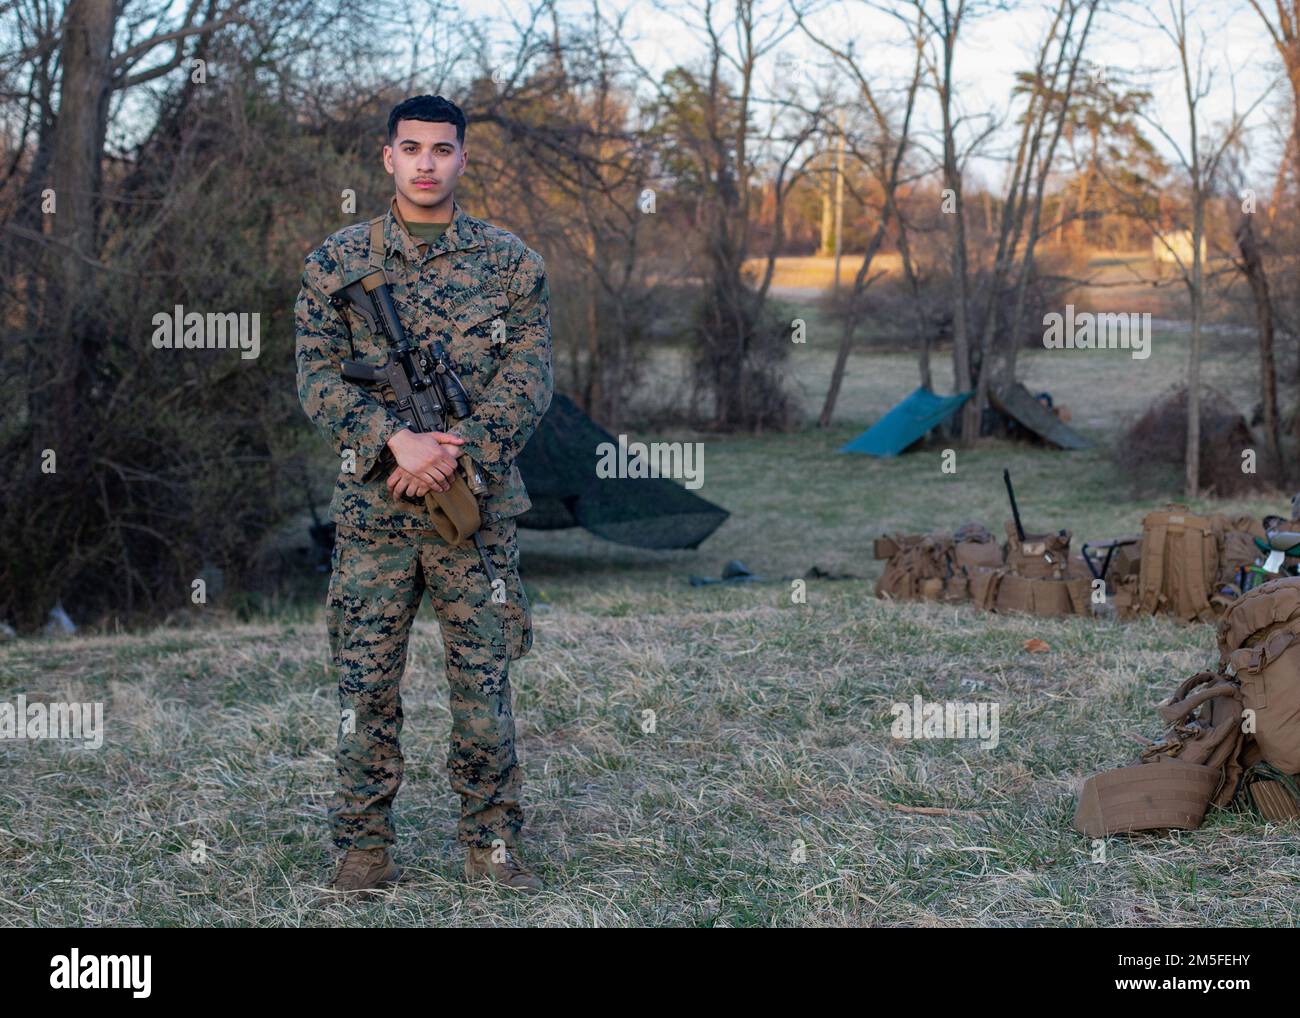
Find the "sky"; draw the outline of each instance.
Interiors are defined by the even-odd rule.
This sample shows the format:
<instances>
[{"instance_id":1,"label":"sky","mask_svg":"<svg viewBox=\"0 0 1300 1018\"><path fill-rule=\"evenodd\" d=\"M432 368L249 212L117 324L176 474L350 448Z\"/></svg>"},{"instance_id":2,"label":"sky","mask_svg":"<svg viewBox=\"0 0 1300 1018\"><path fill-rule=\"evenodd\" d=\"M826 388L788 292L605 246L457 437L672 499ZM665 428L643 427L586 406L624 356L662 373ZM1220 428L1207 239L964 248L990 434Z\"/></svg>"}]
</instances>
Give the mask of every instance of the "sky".
<instances>
[{"instance_id":1,"label":"sky","mask_svg":"<svg viewBox=\"0 0 1300 1018\"><path fill-rule=\"evenodd\" d=\"M1265 194L1271 189L1287 121L1288 88L1264 25L1246 0L1188 0L1194 43L1211 86L1199 116L1203 135L1255 104L1249 118L1247 182ZM983 12L964 26L955 61L958 104L972 130L994 116L1004 124L968 165L968 174L981 184L999 186L1007 169L1001 158L1014 143L1014 126L1008 114L1014 73L1032 66L1034 48L1048 26L1051 7L1045 2L1002 2L1000 10L986 0L979 0ZM883 9L907 10L903 0L755 0L761 16L760 38L778 24L790 31L760 63L759 78L765 84L801 71L787 61L805 61L821 80L829 73L827 56L795 25L791 2L800 4L812 29L840 48L852 42L873 82L904 82L912 59L902 23ZM1176 146L1187 147L1188 121L1176 51L1155 20L1170 21L1170 0L1152 0L1148 3L1108 2L1092 28L1088 58L1121 72L1154 92L1153 118L1169 135L1168 140L1148 126L1145 133L1167 159L1177 162ZM644 0L598 0L609 21L624 13L627 45L639 64L659 77L677 64L698 65L706 52L699 9L706 0L648 2ZM455 16L504 22L526 17L527 0L456 0ZM928 93L917 111L917 127L935 140L939 123L936 98ZM559 0L562 17L582 24L590 20L592 0ZM716 0L715 24L724 28L730 23L734 0ZM421 64L445 47L445 40L424 40ZM507 30L493 33L503 48L514 35ZM409 38L393 46L394 54L409 53ZM848 95L853 83L841 73L840 86ZM734 36L724 29L723 36L734 50ZM396 66L409 66L403 57L396 55ZM542 22L538 31L547 34L550 22ZM940 0L924 0L936 11Z\"/></svg>"},{"instance_id":2,"label":"sky","mask_svg":"<svg viewBox=\"0 0 1300 1018\"><path fill-rule=\"evenodd\" d=\"M1283 112L1289 95L1270 39L1259 17L1245 0L1205 0L1187 4L1195 54L1198 50L1210 88L1199 117L1203 135L1257 103L1249 118L1249 184L1268 189L1276 168L1279 136L1286 126L1272 123ZM1109 3L1093 24L1087 57L1122 73L1153 91L1153 119L1170 135L1167 140L1151 127L1145 132L1167 159L1177 160L1175 146L1186 148L1189 130L1177 50L1156 22L1171 23L1170 0L1152 0L1151 4ZM1008 124L992 140L990 152L1010 147L1012 135L1007 116L1014 73L1032 66L1034 49L1050 21L1047 3L1016 3L1012 10L986 10L964 27L955 62L958 103L973 125L989 114ZM851 39L871 74L900 81L910 69L911 54L900 22L874 3L797 0L805 8L814 9L807 22L836 46L845 47ZM653 4L638 0L621 0L605 9L625 12L630 49L645 68L660 74L677 64L699 59L705 51L698 4ZM790 70L777 57L825 62L825 54L797 28L766 59L759 76L767 79ZM474 0L462 6L467 13L487 16L518 9L517 0ZM795 24L789 0L759 0L759 8L774 26L779 11L786 26ZM991 158L973 160L969 170L986 183L1003 175L1002 163ZM937 107L931 95L919 112L923 128L938 129ZM584 21L591 11L587 0L561 3L562 12ZM714 23L726 26L732 5L721 0ZM886 3L896 9L906 9L903 3ZM926 0L937 11L939 0Z\"/></svg>"}]
</instances>

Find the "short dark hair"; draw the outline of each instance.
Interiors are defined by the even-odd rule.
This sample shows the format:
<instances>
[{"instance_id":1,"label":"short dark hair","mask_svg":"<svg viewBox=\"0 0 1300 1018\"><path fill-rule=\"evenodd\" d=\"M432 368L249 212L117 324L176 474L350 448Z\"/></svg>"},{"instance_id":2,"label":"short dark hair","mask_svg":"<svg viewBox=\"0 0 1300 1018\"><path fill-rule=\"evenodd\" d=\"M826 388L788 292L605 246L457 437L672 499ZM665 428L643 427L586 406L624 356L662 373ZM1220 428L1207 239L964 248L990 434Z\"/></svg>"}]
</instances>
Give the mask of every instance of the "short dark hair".
<instances>
[{"instance_id":1,"label":"short dark hair","mask_svg":"<svg viewBox=\"0 0 1300 1018\"><path fill-rule=\"evenodd\" d=\"M421 95L405 99L391 110L388 119L388 139L390 146L395 137L399 120L418 120L428 122L447 122L455 125L458 143L463 146L466 127L466 119L461 109L453 103L441 96Z\"/></svg>"}]
</instances>

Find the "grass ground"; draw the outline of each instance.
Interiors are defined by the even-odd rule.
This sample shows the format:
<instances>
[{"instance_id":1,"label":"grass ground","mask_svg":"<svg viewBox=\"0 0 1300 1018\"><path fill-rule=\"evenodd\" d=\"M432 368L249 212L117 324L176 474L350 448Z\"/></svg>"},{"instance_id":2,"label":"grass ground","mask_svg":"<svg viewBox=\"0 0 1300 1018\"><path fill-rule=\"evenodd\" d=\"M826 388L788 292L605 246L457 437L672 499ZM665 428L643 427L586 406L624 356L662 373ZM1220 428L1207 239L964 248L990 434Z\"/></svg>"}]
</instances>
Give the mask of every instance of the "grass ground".
<instances>
[{"instance_id":1,"label":"grass ground","mask_svg":"<svg viewBox=\"0 0 1300 1018\"><path fill-rule=\"evenodd\" d=\"M1148 361L1113 353L1039 351L1023 359L1026 384L1052 390L1098 447L1074 455L991 442L958 454L956 474L941 474L937 448L882 462L834 450L916 385L910 356L867 353L853 360L834 429L764 437L697 436L705 443L705 495L733 516L698 552L648 553L607 544L580 533L522 533L525 578L534 601L536 649L512 669L528 810L526 845L550 891L531 901L460 884L454 805L441 770L449 724L437 626L427 614L416 624L404 689L407 778L397 804L402 889L372 903L316 909L309 903L332 865L322 815L332 781L336 699L327 664L323 622L316 608L262 621L0 644L0 696L105 702L106 742L95 752L48 742L0 742L5 778L0 826L0 922L15 925L866 925L1295 925L1299 919L1300 839L1294 826L1268 826L1246 814L1217 813L1196 833L1108 842L1103 863L1069 826L1075 788L1083 776L1133 759L1132 733L1155 734L1154 704L1181 678L1215 661L1212 628L995 616L960 607L881 603L872 596L871 538L890 529L950 528L972 518L998 529L1006 516L999 474L1010 466L1031 527L1071 527L1077 542L1137 529L1152 500L1135 501L1107 455L1124 419L1181 376L1185 346L1177 331L1160 331ZM972 741L893 739L891 705L922 698L997 703L1001 741L988 751ZM792 372L812 413L828 378L835 338L809 309L810 343L792 355ZM1211 382L1244 404L1251 390L1251 357L1211 341L1206 367ZM733 557L771 582L692 589L688 574L714 574ZM792 603L790 581L815 565L858 579L808 582L806 604ZM1258 514L1286 508L1280 495L1203 506ZM1049 644L1046 654L1022 649L1031 636Z\"/></svg>"}]
</instances>

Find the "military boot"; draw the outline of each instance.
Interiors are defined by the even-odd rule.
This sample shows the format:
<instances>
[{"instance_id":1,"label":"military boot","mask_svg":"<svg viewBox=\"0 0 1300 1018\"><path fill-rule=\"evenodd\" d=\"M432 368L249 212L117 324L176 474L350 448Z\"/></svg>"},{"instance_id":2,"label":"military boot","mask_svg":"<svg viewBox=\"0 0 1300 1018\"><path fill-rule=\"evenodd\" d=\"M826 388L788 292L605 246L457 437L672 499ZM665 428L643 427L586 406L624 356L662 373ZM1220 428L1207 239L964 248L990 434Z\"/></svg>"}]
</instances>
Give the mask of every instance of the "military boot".
<instances>
[{"instance_id":1,"label":"military boot","mask_svg":"<svg viewBox=\"0 0 1300 1018\"><path fill-rule=\"evenodd\" d=\"M400 879L401 870L388 855L387 849L383 847L365 850L354 849L348 851L339 866L330 885L330 893L321 896L321 900L328 900L333 893L376 890L394 884Z\"/></svg>"},{"instance_id":2,"label":"military boot","mask_svg":"<svg viewBox=\"0 0 1300 1018\"><path fill-rule=\"evenodd\" d=\"M486 876L509 888L531 894L539 892L542 888L540 880L523 862L512 848L506 847L500 850L503 856L502 862L494 861L494 855L499 849L492 847L467 846L464 872L467 881L473 882Z\"/></svg>"}]
</instances>

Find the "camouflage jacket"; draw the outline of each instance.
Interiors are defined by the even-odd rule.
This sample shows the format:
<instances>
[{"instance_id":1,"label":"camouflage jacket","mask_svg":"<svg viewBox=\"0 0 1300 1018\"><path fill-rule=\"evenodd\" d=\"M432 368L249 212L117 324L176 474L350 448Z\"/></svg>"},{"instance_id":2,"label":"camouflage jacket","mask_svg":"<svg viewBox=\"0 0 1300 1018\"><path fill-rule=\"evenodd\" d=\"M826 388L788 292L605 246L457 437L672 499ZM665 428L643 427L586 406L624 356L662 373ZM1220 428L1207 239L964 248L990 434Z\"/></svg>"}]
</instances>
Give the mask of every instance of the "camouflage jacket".
<instances>
[{"instance_id":1,"label":"camouflage jacket","mask_svg":"<svg viewBox=\"0 0 1300 1018\"><path fill-rule=\"evenodd\" d=\"M453 216L444 233L430 246L422 246L405 229L394 200L384 218L385 264L397 312L413 345L439 335L471 401L472 415L447 429L465 440L463 448L481 467L489 486L480 502L485 522L520 514L532 506L514 460L548 408L553 390L548 286L543 259L512 234L466 214L453 198ZM296 307L297 394L307 415L331 440L340 457L340 470L330 508L335 523L382 529L432 528L423 500L411 502L391 496L385 481L395 463L385 443L404 423L395 411L396 399L390 389L355 384L341 378L342 359L381 365L389 354L382 335L374 335L352 307L333 307L328 295L369 272L369 222L361 221L336 232L307 257Z\"/></svg>"}]
</instances>

